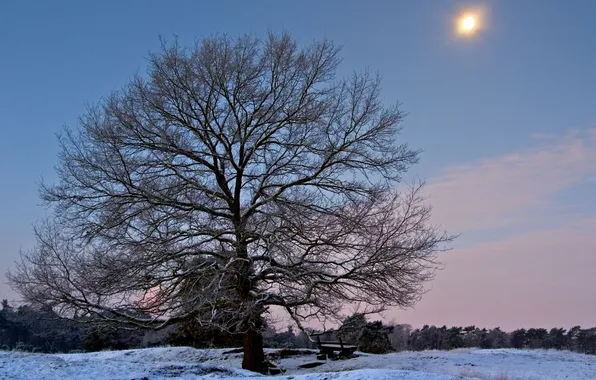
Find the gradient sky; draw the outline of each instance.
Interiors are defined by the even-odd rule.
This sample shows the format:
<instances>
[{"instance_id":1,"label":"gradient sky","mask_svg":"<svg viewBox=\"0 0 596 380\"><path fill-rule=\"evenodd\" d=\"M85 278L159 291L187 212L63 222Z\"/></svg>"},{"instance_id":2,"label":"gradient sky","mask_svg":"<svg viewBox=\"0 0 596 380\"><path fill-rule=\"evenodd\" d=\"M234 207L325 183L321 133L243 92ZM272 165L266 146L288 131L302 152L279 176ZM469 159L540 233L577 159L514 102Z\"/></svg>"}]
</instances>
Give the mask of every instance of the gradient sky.
<instances>
[{"instance_id":1,"label":"gradient sky","mask_svg":"<svg viewBox=\"0 0 596 380\"><path fill-rule=\"evenodd\" d=\"M505 329L533 326L596 326L596 84L596 3L592 0L511 0L464 2L442 0L376 1L160 1L54 1L3 0L0 4L0 272L11 266L21 249L33 246L32 223L47 212L39 203L37 189L41 178L52 182L58 146L54 135L65 125L74 126L84 107L123 85L136 72L143 72L148 52L158 47L158 36L178 36L183 44L216 33L264 35L268 30L286 30L305 43L325 36L344 46L341 75L368 67L383 75L384 98L389 102L399 101L408 113L403 136L412 147L424 150L421 161L407 176L426 178L435 220L452 232L462 233L453 250L441 256L446 266L429 286L430 290L413 310L388 312L385 318L417 326L428 324L499 326ZM473 39L454 37L452 19L467 7L485 9L486 29ZM0 297L16 298L1 276Z\"/></svg>"}]
</instances>

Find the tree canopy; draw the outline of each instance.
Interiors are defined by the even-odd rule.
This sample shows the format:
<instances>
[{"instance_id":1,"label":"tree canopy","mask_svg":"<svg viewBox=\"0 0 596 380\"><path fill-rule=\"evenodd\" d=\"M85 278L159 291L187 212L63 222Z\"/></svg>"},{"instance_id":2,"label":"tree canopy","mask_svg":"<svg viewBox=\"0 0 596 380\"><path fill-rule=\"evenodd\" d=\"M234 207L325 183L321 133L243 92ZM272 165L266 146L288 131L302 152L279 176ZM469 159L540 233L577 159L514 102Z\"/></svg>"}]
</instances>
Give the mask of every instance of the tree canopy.
<instances>
[{"instance_id":1,"label":"tree canopy","mask_svg":"<svg viewBox=\"0 0 596 380\"><path fill-rule=\"evenodd\" d=\"M348 304L363 303L367 313L414 305L437 267L436 254L453 238L429 223L430 209L420 194L421 186L401 184L402 176L420 155L399 138L404 114L397 104L385 105L381 99L381 79L367 71L339 79L340 49L330 41L318 41L302 46L288 34L270 34L265 39L217 37L206 38L187 48L165 41L160 51L150 56L147 75L135 77L121 89L106 97L81 116L78 128L66 129L59 137L58 182L41 186L42 197L54 210L52 217L36 227L37 247L23 254L21 263L8 279L27 301L48 303L61 315L86 317L156 329L189 319L201 324L244 334L245 368L262 372L262 316L275 306L287 312L299 325L306 319L337 317Z\"/></svg>"}]
</instances>

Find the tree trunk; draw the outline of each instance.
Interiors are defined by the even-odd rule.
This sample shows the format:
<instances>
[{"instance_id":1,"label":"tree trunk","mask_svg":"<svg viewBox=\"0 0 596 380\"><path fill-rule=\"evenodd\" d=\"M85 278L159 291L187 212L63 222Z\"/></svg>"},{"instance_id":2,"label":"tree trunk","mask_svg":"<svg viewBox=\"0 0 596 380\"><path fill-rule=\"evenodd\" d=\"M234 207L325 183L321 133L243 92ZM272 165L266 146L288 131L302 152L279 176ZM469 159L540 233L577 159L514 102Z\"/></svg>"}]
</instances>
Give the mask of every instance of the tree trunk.
<instances>
[{"instance_id":1,"label":"tree trunk","mask_svg":"<svg viewBox=\"0 0 596 380\"><path fill-rule=\"evenodd\" d=\"M263 342L262 333L251 327L244 333L243 346L243 357L242 368L251 371L265 374L266 370L264 363L265 358L264 357Z\"/></svg>"},{"instance_id":2,"label":"tree trunk","mask_svg":"<svg viewBox=\"0 0 596 380\"><path fill-rule=\"evenodd\" d=\"M261 317L261 313L251 310L251 316L245 321L243 343L243 357L242 368L251 371L261 373L266 373L267 369L265 363L263 344L262 329L263 323ZM242 299L247 305L251 305L251 297L250 293L253 289L253 285L251 281L251 263L248 257L248 249L246 243L243 242L243 237L241 232L244 228L239 220L237 224L237 241L242 242L237 245L237 257L240 258L239 262L240 266L238 270L239 275L238 282L238 289Z\"/></svg>"}]
</instances>

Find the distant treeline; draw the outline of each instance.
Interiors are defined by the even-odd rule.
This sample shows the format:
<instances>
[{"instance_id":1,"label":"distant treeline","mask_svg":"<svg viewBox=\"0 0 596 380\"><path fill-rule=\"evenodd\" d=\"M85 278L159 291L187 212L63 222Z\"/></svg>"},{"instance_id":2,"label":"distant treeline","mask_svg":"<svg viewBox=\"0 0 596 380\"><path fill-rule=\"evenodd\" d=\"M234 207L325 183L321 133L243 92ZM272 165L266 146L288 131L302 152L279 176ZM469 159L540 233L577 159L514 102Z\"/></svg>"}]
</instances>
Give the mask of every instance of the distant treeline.
<instances>
[{"instance_id":1,"label":"distant treeline","mask_svg":"<svg viewBox=\"0 0 596 380\"><path fill-rule=\"evenodd\" d=\"M141 347L146 347L163 344L168 332L150 332L110 328L105 326L101 327L87 323L83 318L78 321L59 318L50 308L41 308L24 305L17 308L10 306L8 302L3 300L0 312L0 349L50 353L62 353L88 351L97 351L107 349L117 350Z\"/></svg>"},{"instance_id":2,"label":"distant treeline","mask_svg":"<svg viewBox=\"0 0 596 380\"><path fill-rule=\"evenodd\" d=\"M488 329L471 326L466 327L426 326L417 330L406 324L386 325L379 321L369 322L363 314L355 314L345 320L339 329L326 332L309 331L310 338L302 331L296 333L292 327L280 333L269 326L264 333L264 343L266 347L289 348L317 348L312 339L318 337L322 340L341 339L344 343L357 345L362 352L383 353L395 351L445 350L461 348L502 348L567 350L596 355L596 328L582 329L579 325L570 329L554 328L549 330L542 328L520 329L510 332L503 331L499 328ZM175 326L156 332L118 329L86 323L82 320L76 321L61 319L50 309L28 306L13 307L3 300L0 312L0 349L36 352L72 352L129 349L166 345L181 345L197 347L235 347L241 345L241 337L220 331L202 329L190 323Z\"/></svg>"},{"instance_id":3,"label":"distant treeline","mask_svg":"<svg viewBox=\"0 0 596 380\"><path fill-rule=\"evenodd\" d=\"M506 348L529 349L547 349L566 350L589 354L596 354L596 328L582 329L579 325L568 330L562 328L553 328L549 330L541 328L520 329L510 332L506 332L497 327L492 329L480 328L475 326L459 327L439 327L426 325L421 328L414 329L409 325L404 324L390 325L384 325L381 321L368 322L363 314L356 314L346 319L339 329L321 335L320 340L337 339L341 338L344 343L358 345L359 350L364 352L381 353L396 351L449 350L460 348L476 348L489 349ZM301 331L298 335L290 334L290 328L288 332L271 334L265 338L272 345L278 347L304 347L304 341L309 342ZM306 343L310 347L315 347L314 345Z\"/></svg>"}]
</instances>

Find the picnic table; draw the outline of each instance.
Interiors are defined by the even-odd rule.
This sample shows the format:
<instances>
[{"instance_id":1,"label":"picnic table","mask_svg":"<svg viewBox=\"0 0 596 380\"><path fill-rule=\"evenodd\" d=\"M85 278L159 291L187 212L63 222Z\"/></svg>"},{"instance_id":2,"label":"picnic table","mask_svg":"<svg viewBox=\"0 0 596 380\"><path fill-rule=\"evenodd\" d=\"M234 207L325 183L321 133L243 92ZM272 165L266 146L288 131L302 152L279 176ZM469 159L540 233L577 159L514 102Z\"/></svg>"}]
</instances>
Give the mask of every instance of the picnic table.
<instances>
[{"instance_id":1,"label":"picnic table","mask_svg":"<svg viewBox=\"0 0 596 380\"><path fill-rule=\"evenodd\" d=\"M332 358L336 356L347 357L353 354L356 350L358 346L351 345L347 345L342 342L341 338L337 341L321 341L319 337L317 337L317 345L320 351L320 354L325 355L328 357Z\"/></svg>"}]
</instances>

